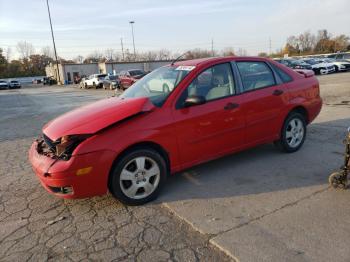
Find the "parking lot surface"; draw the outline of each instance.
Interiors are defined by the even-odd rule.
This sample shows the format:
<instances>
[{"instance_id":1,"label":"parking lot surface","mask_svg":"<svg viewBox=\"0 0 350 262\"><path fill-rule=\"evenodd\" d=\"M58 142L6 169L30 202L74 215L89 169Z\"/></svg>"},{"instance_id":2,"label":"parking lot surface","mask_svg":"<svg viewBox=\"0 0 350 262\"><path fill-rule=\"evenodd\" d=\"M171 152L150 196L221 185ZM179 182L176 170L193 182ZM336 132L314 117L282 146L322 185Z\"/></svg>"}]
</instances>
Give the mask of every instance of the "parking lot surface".
<instances>
[{"instance_id":1,"label":"parking lot surface","mask_svg":"<svg viewBox=\"0 0 350 262\"><path fill-rule=\"evenodd\" d=\"M231 259L213 246L209 245L209 237L196 232L186 223L177 218L167 209L156 203L141 207L127 207L114 200L110 195L81 200L64 200L51 196L44 190L35 177L27 160L27 153L30 145L35 137L40 133L42 125L54 117L80 105L102 98L110 96L114 92L99 90L81 90L69 87L37 87L18 90L4 90L0 92L0 249L0 261L80 261L84 260L113 261L227 261Z\"/></svg>"},{"instance_id":2,"label":"parking lot surface","mask_svg":"<svg viewBox=\"0 0 350 262\"><path fill-rule=\"evenodd\" d=\"M350 72L319 77L324 105L320 115L309 127L306 142L301 150L293 154L280 153L271 145L266 145L223 158L189 169L170 178L159 199L154 203L141 207L125 207L109 195L81 200L61 200L47 194L33 175L27 160L27 151L32 141L40 132L42 125L55 116L81 105L111 95L112 91L94 90L81 90L69 87L40 87L0 92L0 255L1 260L69 260L77 261L87 259L97 260L184 261L223 261L233 259L241 261L349 261L350 211L347 207L350 197L350 190L339 191L329 188L327 183L328 175L342 164L344 147L342 141L350 124Z\"/></svg>"}]
</instances>

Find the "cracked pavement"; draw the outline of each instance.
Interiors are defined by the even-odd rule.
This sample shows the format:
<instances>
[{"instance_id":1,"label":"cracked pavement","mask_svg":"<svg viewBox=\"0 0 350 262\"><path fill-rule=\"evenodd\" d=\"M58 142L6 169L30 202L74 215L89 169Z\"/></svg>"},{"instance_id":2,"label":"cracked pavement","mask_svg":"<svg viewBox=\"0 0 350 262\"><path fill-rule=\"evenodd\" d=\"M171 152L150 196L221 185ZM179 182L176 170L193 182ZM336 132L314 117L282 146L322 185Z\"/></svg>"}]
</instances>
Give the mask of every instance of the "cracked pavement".
<instances>
[{"instance_id":1,"label":"cracked pavement","mask_svg":"<svg viewBox=\"0 0 350 262\"><path fill-rule=\"evenodd\" d=\"M141 207L126 207L108 195L89 199L77 200L63 200L50 195L42 188L31 169L27 159L27 152L35 136L39 134L43 124L55 116L82 104L104 97L109 96L112 92L87 90L83 91L65 87L47 87L43 88L24 88L20 90L0 91L0 109L2 113L0 117L0 254L0 261L230 261L231 259L209 243L209 237L196 232L187 224L176 217L159 203L152 204Z\"/></svg>"}]
</instances>

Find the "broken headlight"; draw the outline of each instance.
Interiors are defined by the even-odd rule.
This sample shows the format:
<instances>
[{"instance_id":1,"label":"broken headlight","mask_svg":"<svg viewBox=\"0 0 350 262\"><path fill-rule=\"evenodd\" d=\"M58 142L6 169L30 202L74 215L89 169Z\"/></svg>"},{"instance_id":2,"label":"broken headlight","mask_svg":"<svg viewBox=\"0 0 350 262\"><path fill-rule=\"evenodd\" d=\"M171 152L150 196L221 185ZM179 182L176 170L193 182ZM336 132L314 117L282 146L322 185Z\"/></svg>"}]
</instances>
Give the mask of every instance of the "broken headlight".
<instances>
[{"instance_id":1,"label":"broken headlight","mask_svg":"<svg viewBox=\"0 0 350 262\"><path fill-rule=\"evenodd\" d=\"M71 156L76 147L83 141L92 135L67 135L69 136L64 136L59 139L56 144L56 151L55 149L56 156L64 160L68 160Z\"/></svg>"}]
</instances>

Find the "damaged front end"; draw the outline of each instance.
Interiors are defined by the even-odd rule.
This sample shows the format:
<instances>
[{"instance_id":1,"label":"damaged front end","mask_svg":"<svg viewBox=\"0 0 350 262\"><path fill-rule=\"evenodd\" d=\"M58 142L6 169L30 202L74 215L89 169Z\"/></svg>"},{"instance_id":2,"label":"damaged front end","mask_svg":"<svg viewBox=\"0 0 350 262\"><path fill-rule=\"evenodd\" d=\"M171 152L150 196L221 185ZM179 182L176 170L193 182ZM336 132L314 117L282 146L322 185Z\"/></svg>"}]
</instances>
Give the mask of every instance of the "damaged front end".
<instances>
[{"instance_id":1,"label":"damaged front end","mask_svg":"<svg viewBox=\"0 0 350 262\"><path fill-rule=\"evenodd\" d=\"M64 136L54 141L44 134L44 135L36 140L37 144L37 152L42 155L49 157L53 159L59 159L67 161L69 160L73 153L73 152L78 145L92 135L72 135Z\"/></svg>"}]
</instances>

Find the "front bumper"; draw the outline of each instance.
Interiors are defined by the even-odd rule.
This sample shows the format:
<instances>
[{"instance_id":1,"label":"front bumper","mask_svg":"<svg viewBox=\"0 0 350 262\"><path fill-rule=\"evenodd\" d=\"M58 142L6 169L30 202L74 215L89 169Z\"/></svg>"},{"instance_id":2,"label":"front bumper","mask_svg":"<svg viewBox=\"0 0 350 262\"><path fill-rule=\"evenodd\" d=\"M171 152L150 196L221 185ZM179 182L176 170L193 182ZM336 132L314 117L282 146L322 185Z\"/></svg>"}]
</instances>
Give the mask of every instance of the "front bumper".
<instances>
[{"instance_id":1,"label":"front bumper","mask_svg":"<svg viewBox=\"0 0 350 262\"><path fill-rule=\"evenodd\" d=\"M98 151L80 155L73 156L67 161L52 158L38 153L38 143L36 140L32 145L29 151L29 160L36 175L45 189L50 193L63 198L82 198L105 194L108 189L107 185L108 181L109 172L116 155L113 151ZM85 169L85 173L80 171Z\"/></svg>"}]
</instances>

